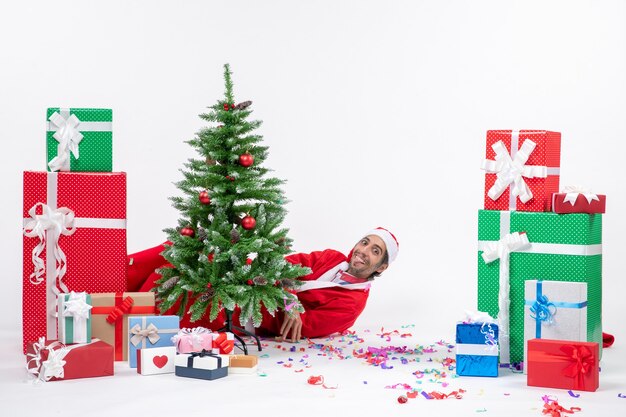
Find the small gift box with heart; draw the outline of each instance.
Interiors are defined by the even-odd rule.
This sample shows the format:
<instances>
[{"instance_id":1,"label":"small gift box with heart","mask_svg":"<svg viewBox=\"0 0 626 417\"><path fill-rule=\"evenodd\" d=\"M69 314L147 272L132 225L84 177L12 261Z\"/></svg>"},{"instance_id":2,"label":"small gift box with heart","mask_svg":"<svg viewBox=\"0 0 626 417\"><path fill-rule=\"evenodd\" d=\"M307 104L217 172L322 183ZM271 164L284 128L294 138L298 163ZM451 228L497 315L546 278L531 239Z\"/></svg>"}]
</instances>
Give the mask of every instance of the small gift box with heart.
<instances>
[{"instance_id":1,"label":"small gift box with heart","mask_svg":"<svg viewBox=\"0 0 626 417\"><path fill-rule=\"evenodd\" d=\"M569 340L587 342L587 283L581 282L569 282L529 280L525 282L524 331L525 346L528 340L536 338L540 339ZM525 364L527 361L528 350L525 349ZM525 374L528 368L524 367Z\"/></svg>"},{"instance_id":2,"label":"small gift box with heart","mask_svg":"<svg viewBox=\"0 0 626 417\"><path fill-rule=\"evenodd\" d=\"M168 315L164 316L137 316L128 318L128 327L129 331L128 336L128 355L129 365L132 369L137 367L137 349L149 349L168 346L174 346L172 340L172 336L178 333L180 328L179 326L180 318L175 315Z\"/></svg>"},{"instance_id":3,"label":"small gift box with heart","mask_svg":"<svg viewBox=\"0 0 626 417\"><path fill-rule=\"evenodd\" d=\"M46 340L42 336L38 341L28 344L26 357L28 373L38 381L43 382L114 375L113 358L113 346L94 338L91 343L76 344L67 346L56 340Z\"/></svg>"},{"instance_id":4,"label":"small gift box with heart","mask_svg":"<svg viewBox=\"0 0 626 417\"><path fill-rule=\"evenodd\" d=\"M212 343L212 352L216 354L232 354L234 351L234 337L233 333L229 332L215 332L211 334L213 338Z\"/></svg>"},{"instance_id":5,"label":"small gift box with heart","mask_svg":"<svg viewBox=\"0 0 626 417\"><path fill-rule=\"evenodd\" d=\"M91 296L84 292L77 293L72 291L68 294L60 294L58 300L58 325L59 341L66 344L79 343L86 343L91 340Z\"/></svg>"},{"instance_id":6,"label":"small gift box with heart","mask_svg":"<svg viewBox=\"0 0 626 417\"><path fill-rule=\"evenodd\" d=\"M590 214L605 213L606 203L606 195L595 194L584 188L573 186L567 186L559 193L554 193L552 205L553 212L561 214L580 213L586 213Z\"/></svg>"},{"instance_id":7,"label":"small gift box with heart","mask_svg":"<svg viewBox=\"0 0 626 417\"><path fill-rule=\"evenodd\" d=\"M229 365L229 355L224 355L216 354L205 350L200 352L196 352L189 354L178 354L175 358L175 376L211 380L222 378L228 375Z\"/></svg>"},{"instance_id":8,"label":"small gift box with heart","mask_svg":"<svg viewBox=\"0 0 626 417\"><path fill-rule=\"evenodd\" d=\"M172 341L175 345L178 353L191 353L206 350L211 351L213 347L213 335L210 329L202 327L196 327L194 328L184 328L179 331L178 334L172 337Z\"/></svg>"},{"instance_id":9,"label":"small gift box with heart","mask_svg":"<svg viewBox=\"0 0 626 417\"><path fill-rule=\"evenodd\" d=\"M598 343L592 342L580 342L560 340L538 339L528 340L527 385L532 386L570 390L596 391L599 385L599 354Z\"/></svg>"},{"instance_id":10,"label":"small gift box with heart","mask_svg":"<svg viewBox=\"0 0 626 417\"><path fill-rule=\"evenodd\" d=\"M457 323L456 332L456 373L460 376L467 376L498 377L498 326L496 320L492 318L487 314L482 312L472 314L468 314L468 318L463 323Z\"/></svg>"},{"instance_id":11,"label":"small gift box with heart","mask_svg":"<svg viewBox=\"0 0 626 417\"><path fill-rule=\"evenodd\" d=\"M137 349L137 372L142 375L150 375L170 373L174 373L175 367L176 348L173 346L164 347L147 349Z\"/></svg>"},{"instance_id":12,"label":"small gift box with heart","mask_svg":"<svg viewBox=\"0 0 626 417\"><path fill-rule=\"evenodd\" d=\"M106 172L112 172L112 109L80 108L47 108L47 150L48 170L53 171Z\"/></svg>"},{"instance_id":13,"label":"small gift box with heart","mask_svg":"<svg viewBox=\"0 0 626 417\"><path fill-rule=\"evenodd\" d=\"M256 373L258 366L258 357L254 355L229 355L229 374L252 374Z\"/></svg>"}]
</instances>

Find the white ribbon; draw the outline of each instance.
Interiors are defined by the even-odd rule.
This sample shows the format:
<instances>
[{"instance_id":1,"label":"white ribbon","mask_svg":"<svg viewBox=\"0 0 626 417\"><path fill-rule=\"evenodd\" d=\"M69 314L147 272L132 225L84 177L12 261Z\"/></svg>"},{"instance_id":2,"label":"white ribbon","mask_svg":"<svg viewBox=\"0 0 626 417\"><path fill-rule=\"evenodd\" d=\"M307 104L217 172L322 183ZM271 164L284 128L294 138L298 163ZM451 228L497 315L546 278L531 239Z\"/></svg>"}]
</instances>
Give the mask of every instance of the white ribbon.
<instances>
[{"instance_id":1,"label":"white ribbon","mask_svg":"<svg viewBox=\"0 0 626 417\"><path fill-rule=\"evenodd\" d=\"M89 343L76 344L68 346L56 341L46 346L45 341L46 337L40 337L38 341L33 344L34 353L28 353L26 358L30 358L27 362L26 367L29 374L35 378L35 382L46 382L53 378L64 379L64 367L66 363L64 359L71 350L81 347L100 341L100 339L92 339ZM46 360L42 362L42 354L44 350L48 350L48 356ZM34 361L34 367L30 366Z\"/></svg>"},{"instance_id":2,"label":"white ribbon","mask_svg":"<svg viewBox=\"0 0 626 417\"><path fill-rule=\"evenodd\" d=\"M87 321L90 317L90 311L93 307L87 303L87 296L86 292L76 293L73 291L69 293L68 299L63 302L64 309L62 313L63 317L73 317L73 343L87 342L87 328L88 324Z\"/></svg>"},{"instance_id":3,"label":"white ribbon","mask_svg":"<svg viewBox=\"0 0 626 417\"><path fill-rule=\"evenodd\" d=\"M474 344L459 343L456 347L456 355L465 355L488 356L498 356L498 345Z\"/></svg>"},{"instance_id":4,"label":"white ribbon","mask_svg":"<svg viewBox=\"0 0 626 417\"><path fill-rule=\"evenodd\" d=\"M187 328L182 329L170 339L175 345L180 341L184 340L189 341L193 349L201 349L203 340L207 339L212 341L211 330L203 327L196 327L191 329Z\"/></svg>"},{"instance_id":5,"label":"white ribbon","mask_svg":"<svg viewBox=\"0 0 626 417\"><path fill-rule=\"evenodd\" d=\"M486 264L499 259L499 311L497 316L499 324L499 341L501 348L500 359L502 363L510 363L510 336L509 315L510 301L509 294L510 288L509 275L510 261L509 257L510 253L523 250L530 248L530 243L525 233L514 232L506 235L499 241L495 242L488 242L486 248L481 255Z\"/></svg>"},{"instance_id":6,"label":"white ribbon","mask_svg":"<svg viewBox=\"0 0 626 417\"><path fill-rule=\"evenodd\" d=\"M69 292L62 279L66 272L66 256L59 244L59 237L62 235L70 235L74 233L76 227L74 223L75 217L73 211L65 207L54 209L43 203L36 203L28 212L30 216L23 229L24 236L39 238L39 242L32 251L32 260L34 267L34 271L30 276L30 282L35 285L41 284L44 280L43 276L46 270L46 267L41 257L41 254L48 243L52 245L56 268L54 279L57 284L52 288L58 296L59 288L64 292ZM36 215L37 206L42 206L43 211L43 215Z\"/></svg>"},{"instance_id":7,"label":"white ribbon","mask_svg":"<svg viewBox=\"0 0 626 417\"><path fill-rule=\"evenodd\" d=\"M491 317L487 312L473 311L465 310L465 318L463 321L466 323L486 323L497 324L497 320Z\"/></svg>"},{"instance_id":8,"label":"white ribbon","mask_svg":"<svg viewBox=\"0 0 626 417\"><path fill-rule=\"evenodd\" d=\"M80 120L74 114L70 115L68 109L60 109L61 113L55 112L51 115L49 119L52 125L50 130L56 130L53 136L58 141L57 150L57 155L48 164L52 171L70 171L70 152L77 160L79 157L79 144L84 137L79 130Z\"/></svg>"},{"instance_id":9,"label":"white ribbon","mask_svg":"<svg viewBox=\"0 0 626 417\"><path fill-rule=\"evenodd\" d=\"M579 195L583 195L589 205L594 200L599 201L599 197L595 194L590 192L591 191L583 187L573 186L565 186L563 192L567 194L564 199L564 203L569 202L573 207Z\"/></svg>"},{"instance_id":10,"label":"white ribbon","mask_svg":"<svg viewBox=\"0 0 626 417\"><path fill-rule=\"evenodd\" d=\"M519 150L513 150L513 140L511 146L514 157L512 158L503 142L499 141L492 145L492 147L496 155L494 160L484 160L481 168L489 173L496 173L497 177L495 183L488 191L488 195L492 200L496 200L500 197L507 187L511 187L511 196L513 201L517 196L524 204L533 198L533 194L523 178L543 178L547 177L548 171L546 166L529 165L525 165L530 155L537 145L527 138Z\"/></svg>"}]
</instances>

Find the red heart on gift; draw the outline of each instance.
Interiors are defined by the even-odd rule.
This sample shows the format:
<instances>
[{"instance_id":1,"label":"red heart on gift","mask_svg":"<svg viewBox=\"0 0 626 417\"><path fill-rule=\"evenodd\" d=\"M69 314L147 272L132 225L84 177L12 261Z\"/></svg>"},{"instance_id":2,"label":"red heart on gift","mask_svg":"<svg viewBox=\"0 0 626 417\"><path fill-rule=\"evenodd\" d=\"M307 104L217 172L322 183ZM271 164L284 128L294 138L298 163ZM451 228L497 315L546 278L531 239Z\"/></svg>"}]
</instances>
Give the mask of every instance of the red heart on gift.
<instances>
[{"instance_id":1,"label":"red heart on gift","mask_svg":"<svg viewBox=\"0 0 626 417\"><path fill-rule=\"evenodd\" d=\"M157 356L153 357L153 362L158 368L162 368L166 365L168 361L168 357L165 355L160 355L162 356Z\"/></svg>"}]
</instances>

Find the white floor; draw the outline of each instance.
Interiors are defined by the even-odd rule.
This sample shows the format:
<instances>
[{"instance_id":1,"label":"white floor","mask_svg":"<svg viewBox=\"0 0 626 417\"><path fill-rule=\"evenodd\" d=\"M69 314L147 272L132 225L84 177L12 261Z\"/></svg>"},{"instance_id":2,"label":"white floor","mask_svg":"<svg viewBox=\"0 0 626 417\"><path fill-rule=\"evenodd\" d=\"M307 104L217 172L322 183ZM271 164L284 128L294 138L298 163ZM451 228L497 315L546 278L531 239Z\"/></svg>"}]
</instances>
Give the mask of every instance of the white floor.
<instances>
[{"instance_id":1,"label":"white floor","mask_svg":"<svg viewBox=\"0 0 626 417\"><path fill-rule=\"evenodd\" d=\"M502 369L498 378L478 378L456 377L454 372L443 368L442 360L455 354L439 341L453 342L452 335L421 335L413 325L378 326L354 328L356 334L293 344L265 340L262 352L252 351L260 356L258 373L254 375L231 375L220 380L208 381L179 378L172 375L141 376L122 362L116 363L115 376L110 377L53 382L35 385L27 380L19 345L20 335L6 331L0 332L0 392L2 416L165 416L312 416L324 413L340 413L351 416L400 416L404 415L445 416L539 416L543 407L542 396L549 395L566 407L581 407L581 416L607 416L622 415L626 409L626 387L626 350L622 342L626 334L615 334L618 341L612 348L605 350L601 364L600 389L596 392L575 392L576 399L564 390L526 387L524 375ZM386 364L390 369L372 365L364 358L355 357L354 351L393 346L404 352L422 349L423 353L390 353ZM397 402L398 397L406 394L407 388L448 393L462 389L466 391L461 399L428 400L421 394L402 405ZM312 385L307 382L311 376L323 376L324 385ZM420 379L414 374L417 370L426 371Z\"/></svg>"}]
</instances>

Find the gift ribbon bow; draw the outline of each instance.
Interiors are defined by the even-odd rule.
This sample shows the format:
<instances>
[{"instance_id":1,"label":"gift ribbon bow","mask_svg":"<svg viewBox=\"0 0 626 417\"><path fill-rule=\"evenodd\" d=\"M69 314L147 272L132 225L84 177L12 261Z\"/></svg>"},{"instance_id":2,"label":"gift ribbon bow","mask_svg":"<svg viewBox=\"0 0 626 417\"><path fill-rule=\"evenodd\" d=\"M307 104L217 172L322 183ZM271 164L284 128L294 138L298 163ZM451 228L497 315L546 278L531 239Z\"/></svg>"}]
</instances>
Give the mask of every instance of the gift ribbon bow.
<instances>
[{"instance_id":1,"label":"gift ribbon bow","mask_svg":"<svg viewBox=\"0 0 626 417\"><path fill-rule=\"evenodd\" d=\"M569 202L573 207L579 195L583 195L589 205L594 200L599 201L599 197L597 195L582 187L574 186L565 186L563 191L566 195L564 199L564 203Z\"/></svg>"},{"instance_id":2,"label":"gift ribbon bow","mask_svg":"<svg viewBox=\"0 0 626 417\"><path fill-rule=\"evenodd\" d=\"M109 314L106 319L107 323L113 324L124 316L124 315L129 313L134 303L134 299L128 295L122 302L119 306L115 306Z\"/></svg>"},{"instance_id":3,"label":"gift ribbon bow","mask_svg":"<svg viewBox=\"0 0 626 417\"><path fill-rule=\"evenodd\" d=\"M195 357L201 357L199 358L210 356L208 357L213 357L217 359L218 365L217 367L220 368L222 367L222 360L220 356L204 349L202 351L198 352L190 353L187 362L187 367L192 368L193 368L193 362Z\"/></svg>"},{"instance_id":4,"label":"gift ribbon bow","mask_svg":"<svg viewBox=\"0 0 626 417\"><path fill-rule=\"evenodd\" d=\"M170 340L175 344L187 337L191 337L191 346L195 349L199 349L202 345L203 339L207 337L208 334L211 337L211 330L203 327L196 327L191 329L187 328L182 329L175 335Z\"/></svg>"},{"instance_id":5,"label":"gift ribbon bow","mask_svg":"<svg viewBox=\"0 0 626 417\"><path fill-rule=\"evenodd\" d=\"M64 302L64 307L63 316L67 317L72 316L76 319L81 319L85 320L89 318L89 314L92 307L86 301L86 293L75 293L73 290L69 295L69 299Z\"/></svg>"},{"instance_id":6,"label":"gift ribbon bow","mask_svg":"<svg viewBox=\"0 0 626 417\"><path fill-rule=\"evenodd\" d=\"M495 337L495 332L492 327L491 323L486 322L481 325L480 333L481 332L485 337L485 344L491 349L492 349L496 348L498 343Z\"/></svg>"},{"instance_id":7,"label":"gift ribbon bow","mask_svg":"<svg viewBox=\"0 0 626 417\"><path fill-rule=\"evenodd\" d=\"M220 351L221 352L226 354L230 353L233 349L234 345L234 340L232 339L228 339L226 333L220 333L216 335L214 333L214 336L213 343L216 344Z\"/></svg>"},{"instance_id":8,"label":"gift ribbon bow","mask_svg":"<svg viewBox=\"0 0 626 417\"><path fill-rule=\"evenodd\" d=\"M59 287L65 294L69 290L62 281L62 279L66 272L66 256L59 244L59 237L62 235L72 235L76 229L75 222L75 216L73 211L65 207L54 209L43 203L36 203L28 212L30 217L26 222L23 231L25 236L39 238L39 242L32 252L32 260L34 267L34 271L30 276L30 282L36 286L44 281L45 268L45 264L40 255L46 247L47 242L54 246L54 252L55 261L57 265L55 275L57 288L53 286L53 290L57 296ZM38 206L42 206L42 214L37 216L36 211Z\"/></svg>"},{"instance_id":9,"label":"gift ribbon bow","mask_svg":"<svg viewBox=\"0 0 626 417\"><path fill-rule=\"evenodd\" d=\"M134 346L138 346L146 337L150 342L151 344L155 344L160 338L158 332L158 328L154 324L150 323L145 329L142 329L140 325L136 324L132 327L130 331L133 335L131 338L131 342Z\"/></svg>"},{"instance_id":10,"label":"gift ribbon bow","mask_svg":"<svg viewBox=\"0 0 626 417\"><path fill-rule=\"evenodd\" d=\"M39 381L46 382L53 378L64 379L64 366L66 362L64 358L69 351L65 346L59 342L54 342L47 346L45 344L45 337L40 337L38 341L33 344L34 348L34 353L28 353L26 358L30 357L27 363L27 369L29 373ZM46 360L42 362L42 352L48 349L48 356ZM34 367L30 366L32 362L36 363ZM53 349L58 346L60 349Z\"/></svg>"},{"instance_id":11,"label":"gift ribbon bow","mask_svg":"<svg viewBox=\"0 0 626 417\"><path fill-rule=\"evenodd\" d=\"M50 170L54 172L59 170L70 171L70 152L77 160L79 157L79 144L83 138L83 136L78 129L81 121L73 114L65 117L58 112L54 112L49 119L56 130L53 136L58 141L57 154L49 163Z\"/></svg>"},{"instance_id":12,"label":"gift ribbon bow","mask_svg":"<svg viewBox=\"0 0 626 417\"><path fill-rule=\"evenodd\" d=\"M511 186L511 192L513 197L519 197L522 202L526 203L534 196L523 178L547 178L547 167L543 166L525 165L530 155L536 147L536 143L527 138L512 159L503 142L499 141L492 145L495 155L495 160L484 160L481 168L489 173L496 173L497 178L494 184L488 191L488 195L492 200L496 200L500 197L507 187Z\"/></svg>"}]
</instances>

